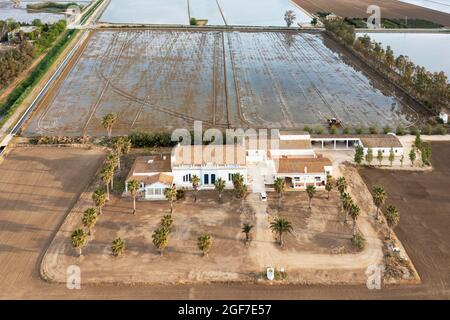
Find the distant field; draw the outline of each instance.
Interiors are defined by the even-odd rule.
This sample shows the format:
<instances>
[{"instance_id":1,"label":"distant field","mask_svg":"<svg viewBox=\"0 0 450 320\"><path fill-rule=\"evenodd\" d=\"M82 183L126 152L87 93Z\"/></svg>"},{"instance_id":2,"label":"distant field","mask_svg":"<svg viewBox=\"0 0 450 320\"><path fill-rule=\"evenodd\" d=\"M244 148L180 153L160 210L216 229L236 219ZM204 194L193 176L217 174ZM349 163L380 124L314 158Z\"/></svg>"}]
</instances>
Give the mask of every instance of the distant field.
<instances>
[{"instance_id":1,"label":"distant field","mask_svg":"<svg viewBox=\"0 0 450 320\"><path fill-rule=\"evenodd\" d=\"M370 15L366 12L369 5L378 5L381 9L381 14L382 18L396 18L403 19L407 16L409 18L425 19L445 26L450 26L450 15L445 13L394 0L292 0L304 9L311 13L315 13L319 11L326 12L333 12L339 16L348 17L353 17L366 18Z\"/></svg>"},{"instance_id":2,"label":"distant field","mask_svg":"<svg viewBox=\"0 0 450 320\"><path fill-rule=\"evenodd\" d=\"M242 32L202 32L141 30L137 31L104 31L94 32L83 52L70 65L59 82L45 98L38 111L25 133L29 135L41 134L104 135L101 119L108 112L118 113L118 123L115 127L115 133L128 133L132 131L145 130L149 131L191 127L194 120L202 120L206 127L301 128L305 125L324 125L328 117L338 117L348 126L376 124L380 126L401 124L408 125L418 120L418 115L393 93L393 89L384 85L364 72L347 57L335 51L337 45L321 34L268 32L264 33Z\"/></svg>"}]
</instances>

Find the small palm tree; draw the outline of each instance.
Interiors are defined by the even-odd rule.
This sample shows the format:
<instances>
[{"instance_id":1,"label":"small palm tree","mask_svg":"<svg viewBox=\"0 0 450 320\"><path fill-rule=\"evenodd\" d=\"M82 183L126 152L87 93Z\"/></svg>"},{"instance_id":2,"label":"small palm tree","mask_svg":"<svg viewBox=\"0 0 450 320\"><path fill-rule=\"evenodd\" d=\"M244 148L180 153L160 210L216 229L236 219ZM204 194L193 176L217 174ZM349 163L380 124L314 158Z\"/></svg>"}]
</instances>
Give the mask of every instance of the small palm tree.
<instances>
[{"instance_id":1,"label":"small palm tree","mask_svg":"<svg viewBox=\"0 0 450 320\"><path fill-rule=\"evenodd\" d=\"M334 182L331 176L329 174L327 177L327 181L325 185L325 189L327 192L328 193L327 197L328 201L330 198L330 194L333 189L334 183Z\"/></svg>"},{"instance_id":2,"label":"small palm tree","mask_svg":"<svg viewBox=\"0 0 450 320\"><path fill-rule=\"evenodd\" d=\"M341 195L344 194L347 188L347 183L345 177L339 177L336 182L336 186Z\"/></svg>"},{"instance_id":3,"label":"small palm tree","mask_svg":"<svg viewBox=\"0 0 450 320\"><path fill-rule=\"evenodd\" d=\"M173 187L165 189L164 194L166 198L170 203L170 212L172 215L173 211L173 204L176 199L177 195L177 190L173 185Z\"/></svg>"},{"instance_id":4,"label":"small palm tree","mask_svg":"<svg viewBox=\"0 0 450 320\"><path fill-rule=\"evenodd\" d=\"M115 171L116 168L118 168L120 159L118 155L116 153L112 153L108 155L106 165L111 167Z\"/></svg>"},{"instance_id":5,"label":"small palm tree","mask_svg":"<svg viewBox=\"0 0 450 320\"><path fill-rule=\"evenodd\" d=\"M71 233L71 241L72 247L76 248L78 251L80 257L82 254L82 249L85 245L87 241L88 237L87 233L82 229L77 229Z\"/></svg>"},{"instance_id":6,"label":"small palm tree","mask_svg":"<svg viewBox=\"0 0 450 320\"><path fill-rule=\"evenodd\" d=\"M292 234L293 229L292 225L287 219L280 217L276 217L270 224L270 228L273 232L277 234L278 238L279 245L282 247L284 243L283 240L283 234L287 232Z\"/></svg>"},{"instance_id":7,"label":"small palm tree","mask_svg":"<svg viewBox=\"0 0 450 320\"><path fill-rule=\"evenodd\" d=\"M351 194L345 193L342 196L342 206L345 212L345 218L344 222L346 223L348 219L348 215L349 211L350 208L353 203L353 200L350 195Z\"/></svg>"},{"instance_id":8,"label":"small palm tree","mask_svg":"<svg viewBox=\"0 0 450 320\"><path fill-rule=\"evenodd\" d=\"M197 244L200 251L202 252L203 256L207 256L208 253L212 245L213 239L210 235L203 235L198 238L198 240Z\"/></svg>"},{"instance_id":9,"label":"small palm tree","mask_svg":"<svg viewBox=\"0 0 450 320\"><path fill-rule=\"evenodd\" d=\"M240 186L244 185L245 184L244 177L242 174L233 174L232 179L233 184L235 191L239 190Z\"/></svg>"},{"instance_id":10,"label":"small palm tree","mask_svg":"<svg viewBox=\"0 0 450 320\"><path fill-rule=\"evenodd\" d=\"M353 203L352 203L349 209L349 214L353 221L353 236L357 235L356 234L356 222L360 214L360 210L359 206Z\"/></svg>"},{"instance_id":11,"label":"small palm tree","mask_svg":"<svg viewBox=\"0 0 450 320\"><path fill-rule=\"evenodd\" d=\"M110 196L109 185L111 182L113 178L114 172L111 166L106 165L106 166L103 167L100 174L101 179L104 184L106 188L106 199L109 200L110 200Z\"/></svg>"},{"instance_id":12,"label":"small palm tree","mask_svg":"<svg viewBox=\"0 0 450 320\"><path fill-rule=\"evenodd\" d=\"M108 138L111 138L112 133L112 129L117 120L117 116L116 115L112 113L107 113L102 119L102 124L103 126L107 131Z\"/></svg>"},{"instance_id":13,"label":"small palm tree","mask_svg":"<svg viewBox=\"0 0 450 320\"><path fill-rule=\"evenodd\" d=\"M240 185L238 190L236 191L237 193L238 198L241 200L240 205L240 210L242 214L244 211L244 203L246 198L248 194L248 187L244 184L242 185Z\"/></svg>"},{"instance_id":14,"label":"small palm tree","mask_svg":"<svg viewBox=\"0 0 450 320\"><path fill-rule=\"evenodd\" d=\"M92 198L95 204L98 208L99 215L101 215L103 206L105 205L107 200L105 191L101 188L98 189L93 192L92 197Z\"/></svg>"},{"instance_id":15,"label":"small palm tree","mask_svg":"<svg viewBox=\"0 0 450 320\"><path fill-rule=\"evenodd\" d=\"M218 178L215 183L215 189L217 190L218 194L219 203L221 201L223 190L225 189L226 185L225 181L221 178Z\"/></svg>"},{"instance_id":16,"label":"small palm tree","mask_svg":"<svg viewBox=\"0 0 450 320\"><path fill-rule=\"evenodd\" d=\"M192 186L193 188L195 193L194 198L194 202L198 201L197 200L198 191L200 183L200 179L197 175L193 175L192 178L192 182L191 180Z\"/></svg>"},{"instance_id":17,"label":"small palm tree","mask_svg":"<svg viewBox=\"0 0 450 320\"><path fill-rule=\"evenodd\" d=\"M377 209L376 214L376 220L380 219L379 218L379 214L381 206L385 203L386 197L387 197L386 192L381 186L374 186L372 192L373 196L373 200L375 205Z\"/></svg>"},{"instance_id":18,"label":"small palm tree","mask_svg":"<svg viewBox=\"0 0 450 320\"><path fill-rule=\"evenodd\" d=\"M125 241L120 238L116 238L112 243L111 249L112 251L112 255L115 257L122 255L125 250Z\"/></svg>"},{"instance_id":19,"label":"small palm tree","mask_svg":"<svg viewBox=\"0 0 450 320\"><path fill-rule=\"evenodd\" d=\"M280 178L276 178L274 182L274 188L277 193L278 193L279 197L279 201L278 205L280 209L281 208L282 202L283 192L284 194L286 184L285 181L285 179L278 177Z\"/></svg>"},{"instance_id":20,"label":"small palm tree","mask_svg":"<svg viewBox=\"0 0 450 320\"><path fill-rule=\"evenodd\" d=\"M164 228L165 228L170 231L174 221L171 214L167 215L165 215L161 220L161 227Z\"/></svg>"},{"instance_id":21,"label":"small palm tree","mask_svg":"<svg viewBox=\"0 0 450 320\"><path fill-rule=\"evenodd\" d=\"M152 241L154 245L159 251L161 256L163 256L163 252L168 243L169 230L163 227L160 228L155 230L153 234L152 235Z\"/></svg>"},{"instance_id":22,"label":"small palm tree","mask_svg":"<svg viewBox=\"0 0 450 320\"><path fill-rule=\"evenodd\" d=\"M88 229L88 234L91 235L92 235L92 230L94 227L98 219L97 213L95 209L93 208L89 208L85 210L82 219L82 223L84 227Z\"/></svg>"},{"instance_id":23,"label":"small palm tree","mask_svg":"<svg viewBox=\"0 0 450 320\"><path fill-rule=\"evenodd\" d=\"M389 228L388 234L388 238L391 239L391 233L393 228L399 223L400 217L399 213L397 208L391 205L386 209L385 217Z\"/></svg>"},{"instance_id":24,"label":"small palm tree","mask_svg":"<svg viewBox=\"0 0 450 320\"><path fill-rule=\"evenodd\" d=\"M133 199L133 214L136 214L136 198L140 187L140 183L136 180L129 180L127 184L127 188L131 195Z\"/></svg>"},{"instance_id":25,"label":"small palm tree","mask_svg":"<svg viewBox=\"0 0 450 320\"><path fill-rule=\"evenodd\" d=\"M306 190L309 200L309 209L311 209L311 202L316 193L316 187L312 186L307 186Z\"/></svg>"},{"instance_id":26,"label":"small palm tree","mask_svg":"<svg viewBox=\"0 0 450 320\"><path fill-rule=\"evenodd\" d=\"M247 224L247 223L243 225L242 230L242 231L245 235L245 242L248 243L250 242L250 233L253 228L253 225Z\"/></svg>"}]
</instances>

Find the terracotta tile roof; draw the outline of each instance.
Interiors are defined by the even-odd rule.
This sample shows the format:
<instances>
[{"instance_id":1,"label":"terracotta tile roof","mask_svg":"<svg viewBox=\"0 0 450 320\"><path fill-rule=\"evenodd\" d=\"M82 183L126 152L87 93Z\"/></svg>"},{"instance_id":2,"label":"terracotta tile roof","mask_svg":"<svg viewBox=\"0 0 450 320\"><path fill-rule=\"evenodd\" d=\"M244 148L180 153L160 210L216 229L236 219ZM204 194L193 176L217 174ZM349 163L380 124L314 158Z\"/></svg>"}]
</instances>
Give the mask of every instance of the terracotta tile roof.
<instances>
[{"instance_id":1,"label":"terracotta tile roof","mask_svg":"<svg viewBox=\"0 0 450 320\"><path fill-rule=\"evenodd\" d=\"M385 135L383 136L363 137L361 138L361 142L365 148L401 148L403 147L401 143L397 137L393 135Z\"/></svg>"},{"instance_id":2,"label":"terracotta tile roof","mask_svg":"<svg viewBox=\"0 0 450 320\"><path fill-rule=\"evenodd\" d=\"M173 165L193 165L197 166L210 164L219 166L228 165L246 165L246 151L243 145L217 145L203 146L199 145L191 146L185 146L179 145L173 149L173 156L175 156Z\"/></svg>"},{"instance_id":3,"label":"terracotta tile roof","mask_svg":"<svg viewBox=\"0 0 450 320\"><path fill-rule=\"evenodd\" d=\"M144 173L165 172L171 172L171 158L169 154L164 155L152 156L144 156L136 158L136 159L131 170L134 174Z\"/></svg>"},{"instance_id":4,"label":"terracotta tile roof","mask_svg":"<svg viewBox=\"0 0 450 320\"><path fill-rule=\"evenodd\" d=\"M302 149L300 150L307 149L312 149L311 140L290 140L268 139L257 139L252 141L248 140L246 144L247 149L255 150L256 147L260 150L267 150L276 149L285 150Z\"/></svg>"},{"instance_id":5,"label":"terracotta tile roof","mask_svg":"<svg viewBox=\"0 0 450 320\"><path fill-rule=\"evenodd\" d=\"M332 166L331 161L327 158L321 157L316 158L281 158L276 161L277 173L285 174L292 173L323 173L325 170L324 166Z\"/></svg>"},{"instance_id":6,"label":"terracotta tile roof","mask_svg":"<svg viewBox=\"0 0 450 320\"><path fill-rule=\"evenodd\" d=\"M151 176L129 176L126 181L134 180L145 183L147 185L151 185L158 182L166 185L171 186L173 182L173 176L166 174L162 173L158 173Z\"/></svg>"}]
</instances>

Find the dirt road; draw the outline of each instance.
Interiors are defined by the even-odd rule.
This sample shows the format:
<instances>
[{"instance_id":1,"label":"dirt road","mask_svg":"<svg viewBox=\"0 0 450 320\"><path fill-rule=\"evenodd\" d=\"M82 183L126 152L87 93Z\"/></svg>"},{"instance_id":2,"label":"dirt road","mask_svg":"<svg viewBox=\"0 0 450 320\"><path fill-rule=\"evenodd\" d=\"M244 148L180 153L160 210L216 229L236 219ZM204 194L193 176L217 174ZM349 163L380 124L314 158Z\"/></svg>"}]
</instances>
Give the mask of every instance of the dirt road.
<instances>
[{"instance_id":1,"label":"dirt road","mask_svg":"<svg viewBox=\"0 0 450 320\"><path fill-rule=\"evenodd\" d=\"M326 12L333 12L339 16L348 17L358 17L362 18L370 16L367 12L368 5L375 5L381 7L381 16L385 18L397 18L404 19L405 17L412 18L419 18L428 20L446 26L450 26L450 15L445 13L425 8L402 2L394 0L292 0L304 9L311 13L315 13L319 11Z\"/></svg>"}]
</instances>

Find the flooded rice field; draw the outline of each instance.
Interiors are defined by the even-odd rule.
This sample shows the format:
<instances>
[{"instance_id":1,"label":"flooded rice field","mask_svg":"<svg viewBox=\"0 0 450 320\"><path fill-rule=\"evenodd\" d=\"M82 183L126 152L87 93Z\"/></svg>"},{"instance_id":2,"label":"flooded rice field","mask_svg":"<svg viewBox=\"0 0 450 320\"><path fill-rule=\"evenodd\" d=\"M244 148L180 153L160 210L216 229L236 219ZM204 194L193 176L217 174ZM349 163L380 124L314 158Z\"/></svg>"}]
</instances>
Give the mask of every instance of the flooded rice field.
<instances>
[{"instance_id":1,"label":"flooded rice field","mask_svg":"<svg viewBox=\"0 0 450 320\"><path fill-rule=\"evenodd\" d=\"M423 66L430 71L435 72L444 71L450 78L450 33L370 33L369 36L378 42L380 42L386 47L389 45L393 49L396 56L401 54L409 56L410 58L415 64Z\"/></svg>"},{"instance_id":2,"label":"flooded rice field","mask_svg":"<svg viewBox=\"0 0 450 320\"><path fill-rule=\"evenodd\" d=\"M376 124L380 126L401 124L408 125L417 121L419 116L389 89L351 63L350 59L335 51L332 41L318 33L271 32L161 31L156 30L114 31L94 31L84 49L72 62L58 82L44 99L27 129L25 134L71 135L88 134L92 136L105 134L100 119L107 113L112 112L118 114L118 122L114 129L116 134L142 130L151 131L181 128L192 128L193 121L202 120L205 127L301 128L305 125L325 125L328 117L338 117L348 126Z\"/></svg>"},{"instance_id":3,"label":"flooded rice field","mask_svg":"<svg viewBox=\"0 0 450 320\"><path fill-rule=\"evenodd\" d=\"M208 19L208 25L230 25L253 26L285 26L284 15L287 10L294 10L296 17L296 23L309 23L312 17L289 0L173 0L135 0L131 2L127 0L112 0L100 20L103 22L116 23L157 24L173 24L188 25L191 17L198 19Z\"/></svg>"}]
</instances>

